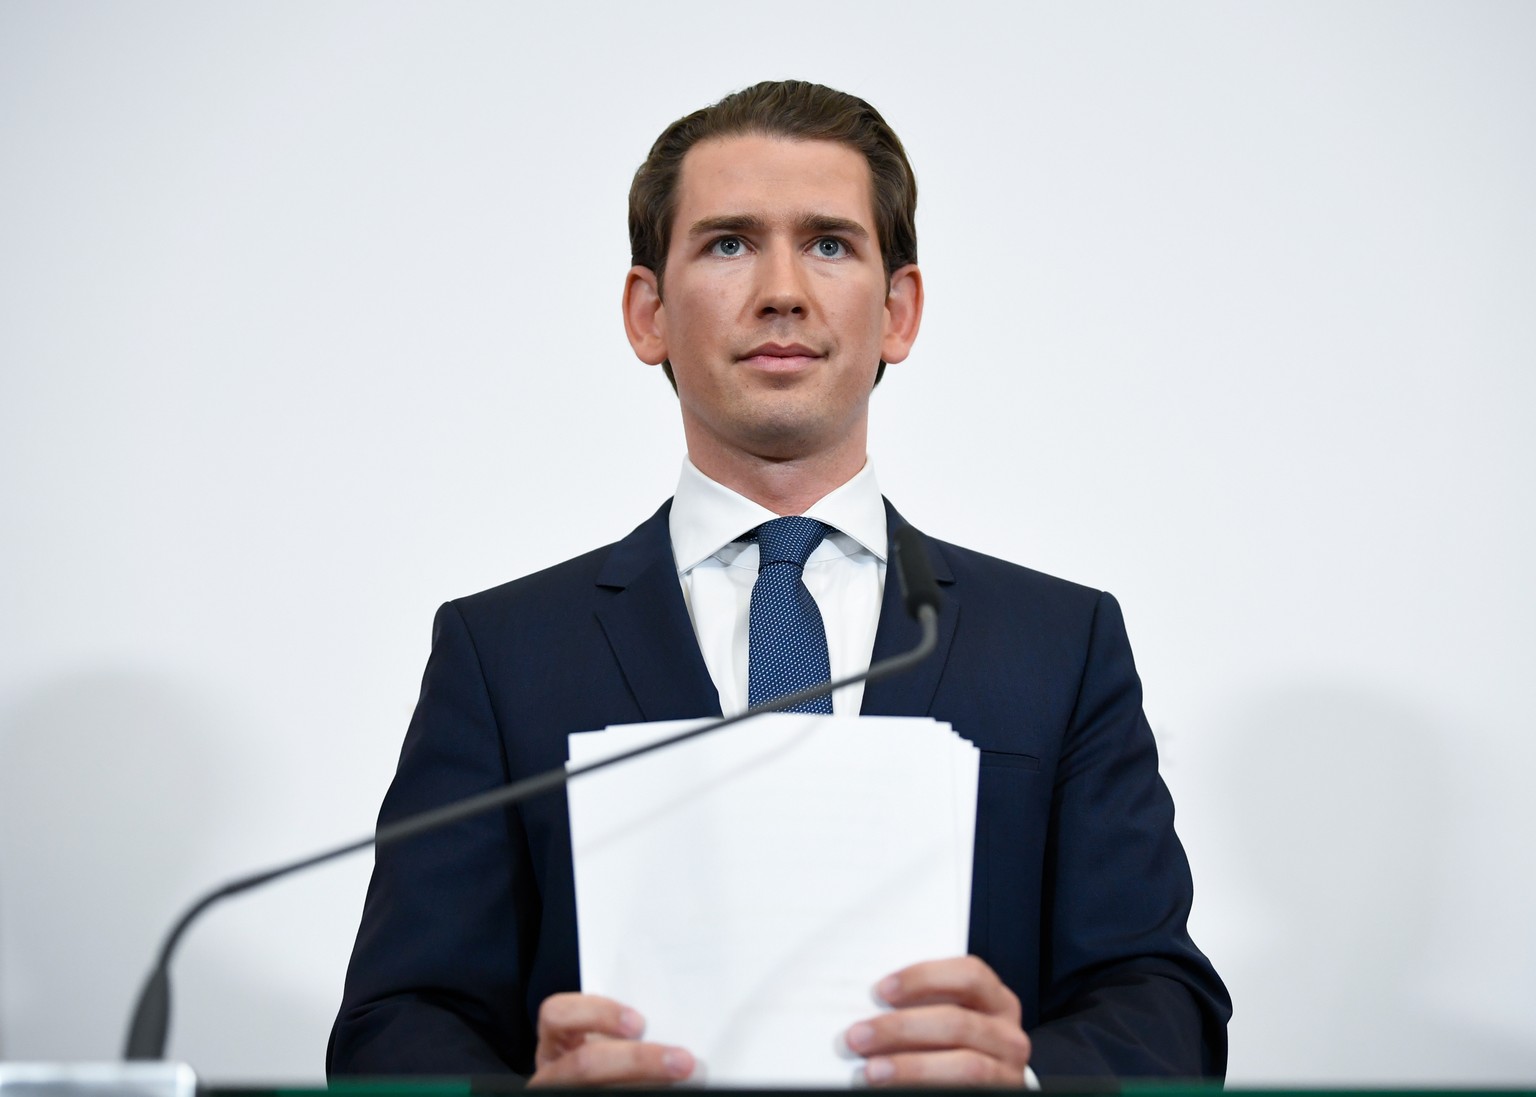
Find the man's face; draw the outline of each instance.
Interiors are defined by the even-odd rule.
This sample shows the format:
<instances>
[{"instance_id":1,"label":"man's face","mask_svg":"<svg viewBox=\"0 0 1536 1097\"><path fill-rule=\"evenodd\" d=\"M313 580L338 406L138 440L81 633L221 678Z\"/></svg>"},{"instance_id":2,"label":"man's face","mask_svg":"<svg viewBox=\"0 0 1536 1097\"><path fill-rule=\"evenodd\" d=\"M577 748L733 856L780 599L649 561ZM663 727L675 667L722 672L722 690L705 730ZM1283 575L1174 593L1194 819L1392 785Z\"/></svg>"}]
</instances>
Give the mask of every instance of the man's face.
<instances>
[{"instance_id":1,"label":"man's face","mask_svg":"<svg viewBox=\"0 0 1536 1097\"><path fill-rule=\"evenodd\" d=\"M637 354L648 362L671 360L690 450L696 463L714 453L778 461L856 451L862 465L868 402L879 361L901 361L916 333L911 298L921 314L921 287L914 267L898 272L889 295L873 214L870 171L862 154L839 143L741 135L703 142L688 151L681 166L675 219L664 274L664 296L644 303L645 268L635 268L626 295L626 315ZM638 322L633 298L642 298Z\"/></svg>"}]
</instances>

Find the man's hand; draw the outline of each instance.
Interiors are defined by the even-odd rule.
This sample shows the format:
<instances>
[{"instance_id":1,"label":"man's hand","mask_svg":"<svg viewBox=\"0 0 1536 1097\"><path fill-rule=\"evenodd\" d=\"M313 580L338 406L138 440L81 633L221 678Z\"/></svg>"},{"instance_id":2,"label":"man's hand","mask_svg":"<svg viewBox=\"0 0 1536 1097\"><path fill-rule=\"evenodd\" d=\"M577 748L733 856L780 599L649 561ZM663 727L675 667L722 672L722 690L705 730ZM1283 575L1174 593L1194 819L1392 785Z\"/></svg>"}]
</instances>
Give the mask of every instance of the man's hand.
<instances>
[{"instance_id":1,"label":"man's hand","mask_svg":"<svg viewBox=\"0 0 1536 1097\"><path fill-rule=\"evenodd\" d=\"M696 1067L694 1057L684 1049L638 1041L644 1030L644 1020L636 1011L605 997L575 993L553 994L540 1005L535 1070L528 1085L600 1085L673 1083L690 1077Z\"/></svg>"},{"instance_id":2,"label":"man's hand","mask_svg":"<svg viewBox=\"0 0 1536 1097\"><path fill-rule=\"evenodd\" d=\"M945 1085L1023 1086L1032 1044L1022 1028L1020 1002L986 963L972 956L915 964L882 980L875 990L894 1010L854 1025L844 1035L849 1048L866 1059L864 1074L869 1084L898 1086Z\"/></svg>"}]
</instances>

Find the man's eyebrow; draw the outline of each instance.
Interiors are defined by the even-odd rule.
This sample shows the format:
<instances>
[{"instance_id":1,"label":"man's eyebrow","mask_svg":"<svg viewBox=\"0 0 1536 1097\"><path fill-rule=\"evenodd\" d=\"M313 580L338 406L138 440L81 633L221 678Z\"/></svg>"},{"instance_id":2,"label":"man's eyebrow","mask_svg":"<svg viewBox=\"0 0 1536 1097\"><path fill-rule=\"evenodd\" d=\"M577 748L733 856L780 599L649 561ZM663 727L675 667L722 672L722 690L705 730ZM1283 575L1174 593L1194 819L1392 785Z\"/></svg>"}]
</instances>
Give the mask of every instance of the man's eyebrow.
<instances>
[{"instance_id":1,"label":"man's eyebrow","mask_svg":"<svg viewBox=\"0 0 1536 1097\"><path fill-rule=\"evenodd\" d=\"M688 234L694 237L717 233L737 233L760 234L766 230L766 222L758 216L749 214L732 214L701 219L690 226ZM807 234L842 234L858 240L868 240L869 232L855 220L824 214L806 214L797 219L796 226L800 232Z\"/></svg>"},{"instance_id":2,"label":"man's eyebrow","mask_svg":"<svg viewBox=\"0 0 1536 1097\"><path fill-rule=\"evenodd\" d=\"M860 223L850 219L828 215L812 214L801 218L799 224L802 231L806 233L846 235L858 240L868 240L868 232Z\"/></svg>"},{"instance_id":3,"label":"man's eyebrow","mask_svg":"<svg viewBox=\"0 0 1536 1097\"><path fill-rule=\"evenodd\" d=\"M765 226L761 218L745 214L736 214L705 218L695 222L689 229L689 236L697 236L722 232L761 233Z\"/></svg>"}]
</instances>

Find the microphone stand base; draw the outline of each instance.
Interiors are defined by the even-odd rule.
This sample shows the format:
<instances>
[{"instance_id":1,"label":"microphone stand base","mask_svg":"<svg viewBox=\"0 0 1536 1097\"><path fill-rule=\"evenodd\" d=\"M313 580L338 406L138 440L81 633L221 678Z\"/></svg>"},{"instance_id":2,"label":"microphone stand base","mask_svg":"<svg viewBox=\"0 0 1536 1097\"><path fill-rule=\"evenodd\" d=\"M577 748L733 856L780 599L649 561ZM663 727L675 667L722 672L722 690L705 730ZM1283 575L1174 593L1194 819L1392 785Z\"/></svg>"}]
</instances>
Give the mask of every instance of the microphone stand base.
<instances>
[{"instance_id":1,"label":"microphone stand base","mask_svg":"<svg viewBox=\"0 0 1536 1097\"><path fill-rule=\"evenodd\" d=\"M183 1063L164 1061L82 1063L0 1062L0 1097L196 1097L197 1079L191 1067Z\"/></svg>"}]
</instances>

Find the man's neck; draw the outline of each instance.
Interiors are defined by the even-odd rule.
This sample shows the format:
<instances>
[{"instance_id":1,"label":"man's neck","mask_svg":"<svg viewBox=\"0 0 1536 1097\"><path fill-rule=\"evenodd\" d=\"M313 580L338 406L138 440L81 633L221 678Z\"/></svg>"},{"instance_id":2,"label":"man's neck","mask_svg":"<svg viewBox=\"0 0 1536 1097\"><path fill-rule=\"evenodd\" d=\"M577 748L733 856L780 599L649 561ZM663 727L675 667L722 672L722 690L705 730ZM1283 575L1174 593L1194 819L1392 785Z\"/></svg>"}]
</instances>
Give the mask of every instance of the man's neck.
<instances>
[{"instance_id":1,"label":"man's neck","mask_svg":"<svg viewBox=\"0 0 1536 1097\"><path fill-rule=\"evenodd\" d=\"M690 444L689 459L705 476L780 515L800 515L821 499L850 480L864 467L866 456L863 447L839 447L837 452L782 459L765 458L733 451L719 451L712 447L697 447Z\"/></svg>"}]
</instances>

